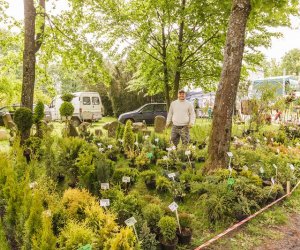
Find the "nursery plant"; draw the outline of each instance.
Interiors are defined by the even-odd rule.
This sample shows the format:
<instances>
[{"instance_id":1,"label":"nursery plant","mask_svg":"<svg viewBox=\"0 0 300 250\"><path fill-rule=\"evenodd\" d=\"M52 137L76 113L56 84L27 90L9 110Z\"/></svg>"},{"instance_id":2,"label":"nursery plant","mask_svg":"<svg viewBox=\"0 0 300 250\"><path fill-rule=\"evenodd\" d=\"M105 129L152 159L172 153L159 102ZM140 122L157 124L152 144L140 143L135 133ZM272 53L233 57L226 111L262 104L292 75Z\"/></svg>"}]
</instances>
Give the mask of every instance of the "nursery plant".
<instances>
[{"instance_id":1,"label":"nursery plant","mask_svg":"<svg viewBox=\"0 0 300 250\"><path fill-rule=\"evenodd\" d=\"M178 239L176 233L177 227L177 223L175 218L168 216L164 216L159 220L158 225L161 235L160 240L161 246L162 244L162 249L176 249L176 246L178 242Z\"/></svg>"}]
</instances>

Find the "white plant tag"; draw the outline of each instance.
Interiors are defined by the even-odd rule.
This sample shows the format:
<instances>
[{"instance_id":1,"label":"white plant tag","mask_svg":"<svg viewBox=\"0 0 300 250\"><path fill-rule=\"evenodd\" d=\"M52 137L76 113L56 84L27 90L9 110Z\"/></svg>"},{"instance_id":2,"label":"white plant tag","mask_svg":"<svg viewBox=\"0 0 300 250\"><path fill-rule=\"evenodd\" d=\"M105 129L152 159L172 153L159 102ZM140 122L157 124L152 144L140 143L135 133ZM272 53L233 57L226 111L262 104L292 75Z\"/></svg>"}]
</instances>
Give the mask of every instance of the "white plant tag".
<instances>
[{"instance_id":1,"label":"white plant tag","mask_svg":"<svg viewBox=\"0 0 300 250\"><path fill-rule=\"evenodd\" d=\"M122 182L127 183L131 182L130 181L130 177L126 176L123 176L122 178Z\"/></svg>"},{"instance_id":2,"label":"white plant tag","mask_svg":"<svg viewBox=\"0 0 300 250\"><path fill-rule=\"evenodd\" d=\"M233 157L233 153L231 152L227 152L227 154L230 158Z\"/></svg>"},{"instance_id":3,"label":"white plant tag","mask_svg":"<svg viewBox=\"0 0 300 250\"><path fill-rule=\"evenodd\" d=\"M109 183L101 183L101 189L106 190L110 189L109 188Z\"/></svg>"},{"instance_id":4,"label":"white plant tag","mask_svg":"<svg viewBox=\"0 0 300 250\"><path fill-rule=\"evenodd\" d=\"M275 181L273 177L271 179L272 184L274 185L275 183Z\"/></svg>"},{"instance_id":5,"label":"white plant tag","mask_svg":"<svg viewBox=\"0 0 300 250\"><path fill-rule=\"evenodd\" d=\"M169 178L174 179L176 175L175 173L169 173L168 176Z\"/></svg>"},{"instance_id":6,"label":"white plant tag","mask_svg":"<svg viewBox=\"0 0 300 250\"><path fill-rule=\"evenodd\" d=\"M289 165L292 172L293 170L294 172L295 168L293 164L292 164Z\"/></svg>"},{"instance_id":7,"label":"white plant tag","mask_svg":"<svg viewBox=\"0 0 300 250\"><path fill-rule=\"evenodd\" d=\"M277 169L277 165L273 164L273 166L276 170Z\"/></svg>"},{"instance_id":8,"label":"white plant tag","mask_svg":"<svg viewBox=\"0 0 300 250\"><path fill-rule=\"evenodd\" d=\"M110 206L110 200L108 199L101 199L100 202L100 206L102 207L106 207Z\"/></svg>"},{"instance_id":9,"label":"white plant tag","mask_svg":"<svg viewBox=\"0 0 300 250\"><path fill-rule=\"evenodd\" d=\"M173 212L177 210L178 208L178 204L175 202L173 202L168 206L171 211Z\"/></svg>"},{"instance_id":10,"label":"white plant tag","mask_svg":"<svg viewBox=\"0 0 300 250\"><path fill-rule=\"evenodd\" d=\"M262 167L260 167L260 173L263 174L264 172L264 168Z\"/></svg>"},{"instance_id":11,"label":"white plant tag","mask_svg":"<svg viewBox=\"0 0 300 250\"><path fill-rule=\"evenodd\" d=\"M130 219L125 220L125 224L128 226L134 226L135 223L137 223L137 220L133 217L128 218Z\"/></svg>"}]
</instances>

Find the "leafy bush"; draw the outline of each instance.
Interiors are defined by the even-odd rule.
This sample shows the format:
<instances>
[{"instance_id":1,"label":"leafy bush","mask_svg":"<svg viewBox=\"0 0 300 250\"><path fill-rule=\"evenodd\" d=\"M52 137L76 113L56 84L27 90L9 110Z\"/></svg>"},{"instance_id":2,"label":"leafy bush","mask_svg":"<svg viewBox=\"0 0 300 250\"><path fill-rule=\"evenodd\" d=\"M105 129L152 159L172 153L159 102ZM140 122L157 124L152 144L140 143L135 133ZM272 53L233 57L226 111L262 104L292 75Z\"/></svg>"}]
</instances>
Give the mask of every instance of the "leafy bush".
<instances>
[{"instance_id":1,"label":"leafy bush","mask_svg":"<svg viewBox=\"0 0 300 250\"><path fill-rule=\"evenodd\" d=\"M147 227L147 223L144 223L142 227L141 232L139 236L139 238L141 241L141 248L144 250L156 250L157 248L158 243L156 239L156 235L150 231L149 227Z\"/></svg>"},{"instance_id":2,"label":"leafy bush","mask_svg":"<svg viewBox=\"0 0 300 250\"><path fill-rule=\"evenodd\" d=\"M119 249L126 250L130 250L134 249L136 241L136 238L131 228L125 227L127 228L121 228L120 232L118 233L112 238L107 242L104 249L107 250L121 250Z\"/></svg>"},{"instance_id":3,"label":"leafy bush","mask_svg":"<svg viewBox=\"0 0 300 250\"><path fill-rule=\"evenodd\" d=\"M158 176L156 180L156 189L161 192L169 192L171 190L172 186L172 184L170 180L163 176Z\"/></svg>"},{"instance_id":4,"label":"leafy bush","mask_svg":"<svg viewBox=\"0 0 300 250\"><path fill-rule=\"evenodd\" d=\"M143 179L145 183L148 183L155 180L157 175L156 171L152 170L145 170L147 171L143 171L140 175L142 179Z\"/></svg>"},{"instance_id":5,"label":"leafy bush","mask_svg":"<svg viewBox=\"0 0 300 250\"><path fill-rule=\"evenodd\" d=\"M172 242L176 237L177 222L176 222L175 218L168 216L164 216L159 220L158 227L160 228L160 232L162 235L164 241L168 242Z\"/></svg>"},{"instance_id":6,"label":"leafy bush","mask_svg":"<svg viewBox=\"0 0 300 250\"><path fill-rule=\"evenodd\" d=\"M43 102L39 101L35 107L34 110L33 120L36 125L38 123L44 118L45 114L44 110L44 106Z\"/></svg>"},{"instance_id":7,"label":"leafy bush","mask_svg":"<svg viewBox=\"0 0 300 250\"><path fill-rule=\"evenodd\" d=\"M184 213L180 213L179 216L179 221L182 228L191 228L192 220L192 216L190 214Z\"/></svg>"},{"instance_id":8,"label":"leafy bush","mask_svg":"<svg viewBox=\"0 0 300 250\"><path fill-rule=\"evenodd\" d=\"M134 150L135 135L134 134L132 130L132 123L129 119L126 123L123 136L124 144L124 148L125 152L129 152Z\"/></svg>"},{"instance_id":9,"label":"leafy bush","mask_svg":"<svg viewBox=\"0 0 300 250\"><path fill-rule=\"evenodd\" d=\"M135 159L135 165L141 170L147 169L148 168L151 161L150 160L146 153L143 150Z\"/></svg>"},{"instance_id":10,"label":"leafy bush","mask_svg":"<svg viewBox=\"0 0 300 250\"><path fill-rule=\"evenodd\" d=\"M122 177L125 176L129 176L130 178L130 183L135 183L139 174L139 171L136 169L135 168L123 167L124 168L119 168L115 169L115 171L112 178L115 183L121 183L122 181Z\"/></svg>"},{"instance_id":11,"label":"leafy bush","mask_svg":"<svg viewBox=\"0 0 300 250\"><path fill-rule=\"evenodd\" d=\"M142 212L144 217L147 222L148 225L151 229L155 229L156 228L159 221L163 215L163 212L159 205L155 204L149 204L144 208Z\"/></svg>"},{"instance_id":12,"label":"leafy bush","mask_svg":"<svg viewBox=\"0 0 300 250\"><path fill-rule=\"evenodd\" d=\"M33 116L32 112L29 108L21 107L22 108L17 109L14 115L14 121L17 126L18 130L22 133L26 131L31 129L33 122Z\"/></svg>"},{"instance_id":13,"label":"leafy bush","mask_svg":"<svg viewBox=\"0 0 300 250\"><path fill-rule=\"evenodd\" d=\"M95 233L88 226L83 223L80 223L70 220L67 225L61 232L59 240L60 248L71 250L72 249L77 249L85 245L90 244L95 245L97 239Z\"/></svg>"},{"instance_id":14,"label":"leafy bush","mask_svg":"<svg viewBox=\"0 0 300 250\"><path fill-rule=\"evenodd\" d=\"M73 115L74 109L74 105L73 107L72 103L66 102L64 102L59 109L60 113L60 115L67 118L67 119L69 118Z\"/></svg>"},{"instance_id":15,"label":"leafy bush","mask_svg":"<svg viewBox=\"0 0 300 250\"><path fill-rule=\"evenodd\" d=\"M71 102L72 100L75 96L72 94L69 93L62 95L61 98L64 102Z\"/></svg>"}]
</instances>

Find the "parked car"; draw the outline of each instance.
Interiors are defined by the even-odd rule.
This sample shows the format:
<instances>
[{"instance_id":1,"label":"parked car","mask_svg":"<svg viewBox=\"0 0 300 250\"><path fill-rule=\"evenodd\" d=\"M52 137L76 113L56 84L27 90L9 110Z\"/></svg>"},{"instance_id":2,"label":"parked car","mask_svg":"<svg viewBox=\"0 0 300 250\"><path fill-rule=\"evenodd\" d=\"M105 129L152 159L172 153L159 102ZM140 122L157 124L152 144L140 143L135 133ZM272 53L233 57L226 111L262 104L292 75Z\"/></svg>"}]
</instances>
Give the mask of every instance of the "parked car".
<instances>
[{"instance_id":1,"label":"parked car","mask_svg":"<svg viewBox=\"0 0 300 250\"><path fill-rule=\"evenodd\" d=\"M76 127L82 122L85 121L97 121L101 119L103 111L103 107L99 93L95 92L76 92L71 94L75 95L71 102L74 107L74 112L72 118L73 121ZM61 120L60 111L59 112L60 107L63 102L60 95L58 95L51 101L50 108L51 118L53 121L57 120Z\"/></svg>"},{"instance_id":2,"label":"parked car","mask_svg":"<svg viewBox=\"0 0 300 250\"><path fill-rule=\"evenodd\" d=\"M19 104L14 104L10 106L5 106L0 108L0 126L4 126L4 122L2 117L5 113L9 112L12 118L13 119L15 111L22 106ZM48 122L51 121L51 116L49 107L45 104L44 105L44 109L45 115L44 120ZM35 108L36 104L34 104L33 106L33 110Z\"/></svg>"},{"instance_id":3,"label":"parked car","mask_svg":"<svg viewBox=\"0 0 300 250\"><path fill-rule=\"evenodd\" d=\"M120 115L118 119L121 123L126 123L129 119L133 122L141 122L145 121L148 124L153 124L154 122L155 117L159 115L163 116L167 119L167 107L166 103L150 103L144 105L136 110L124 113Z\"/></svg>"}]
</instances>

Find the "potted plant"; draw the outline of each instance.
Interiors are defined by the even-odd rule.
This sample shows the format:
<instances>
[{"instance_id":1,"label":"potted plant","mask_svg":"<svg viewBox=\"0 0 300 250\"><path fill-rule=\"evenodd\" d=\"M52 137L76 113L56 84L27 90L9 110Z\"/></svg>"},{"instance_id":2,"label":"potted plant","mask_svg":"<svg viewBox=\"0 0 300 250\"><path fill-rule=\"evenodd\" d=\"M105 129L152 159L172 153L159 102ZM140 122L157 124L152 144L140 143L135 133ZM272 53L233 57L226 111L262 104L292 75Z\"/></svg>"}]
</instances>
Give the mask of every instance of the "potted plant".
<instances>
[{"instance_id":1,"label":"potted plant","mask_svg":"<svg viewBox=\"0 0 300 250\"><path fill-rule=\"evenodd\" d=\"M192 236L192 232L191 225L192 220L190 215L186 213L181 213L179 216L179 220L181 228L181 233L178 229L176 233L178 237L179 243L184 244L190 244Z\"/></svg>"},{"instance_id":2,"label":"potted plant","mask_svg":"<svg viewBox=\"0 0 300 250\"><path fill-rule=\"evenodd\" d=\"M161 235L159 239L161 246L163 250L171 250L176 249L176 245L178 244L178 238L176 234L177 224L175 218L168 216L164 216L159 220L158 225Z\"/></svg>"},{"instance_id":3,"label":"potted plant","mask_svg":"<svg viewBox=\"0 0 300 250\"><path fill-rule=\"evenodd\" d=\"M185 189L185 185L183 183L179 182L175 182L173 185L173 190L174 200L177 202L183 202L184 200L185 195L186 197Z\"/></svg>"},{"instance_id":4,"label":"potted plant","mask_svg":"<svg viewBox=\"0 0 300 250\"><path fill-rule=\"evenodd\" d=\"M156 171L152 170L149 170L142 172L141 176L144 181L146 185L149 190L152 190L156 188L156 178L157 174Z\"/></svg>"},{"instance_id":5,"label":"potted plant","mask_svg":"<svg viewBox=\"0 0 300 250\"><path fill-rule=\"evenodd\" d=\"M142 210L143 216L152 232L157 233L158 233L158 229L157 226L159 221L162 217L164 215L164 211L161 209L159 205L150 203L149 205L148 205Z\"/></svg>"},{"instance_id":6,"label":"potted plant","mask_svg":"<svg viewBox=\"0 0 300 250\"><path fill-rule=\"evenodd\" d=\"M161 193L165 193L169 192L172 188L172 184L170 180L163 176L158 176L156 179L156 190Z\"/></svg>"}]
</instances>

